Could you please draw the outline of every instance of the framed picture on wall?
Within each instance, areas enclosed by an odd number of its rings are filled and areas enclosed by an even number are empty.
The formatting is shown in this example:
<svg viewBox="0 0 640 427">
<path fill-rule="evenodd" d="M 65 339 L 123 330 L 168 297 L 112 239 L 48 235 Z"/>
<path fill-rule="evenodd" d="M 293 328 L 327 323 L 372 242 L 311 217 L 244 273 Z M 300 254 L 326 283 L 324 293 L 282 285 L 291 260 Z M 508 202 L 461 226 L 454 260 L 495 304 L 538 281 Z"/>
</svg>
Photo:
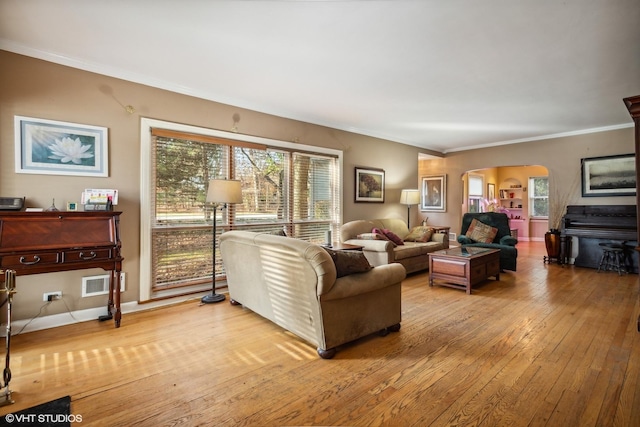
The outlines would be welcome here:
<svg viewBox="0 0 640 427">
<path fill-rule="evenodd" d="M 385 172 L 381 169 L 372 168 L 356 167 L 355 170 L 355 202 L 363 202 L 384 203 L 384 198 Z"/>
<path fill-rule="evenodd" d="M 495 184 L 493 183 L 488 183 L 487 186 L 487 199 L 490 201 L 494 200 L 496 198 L 495 193 Z"/>
<path fill-rule="evenodd" d="M 103 127 L 19 116 L 15 116 L 14 120 L 15 132 L 15 173 L 108 177 L 108 129 Z"/>
<path fill-rule="evenodd" d="M 627 154 L 625 155 L 620 155 L 590 158 L 585 158 L 581 159 L 582 179 L 582 197 L 588 197 L 629 196 L 636 196 L 636 179 L 635 154 Z"/>
<path fill-rule="evenodd" d="M 435 175 L 431 176 L 426 176 L 422 178 L 421 199 L 421 211 L 440 212 L 446 212 L 446 175 Z"/>
</svg>

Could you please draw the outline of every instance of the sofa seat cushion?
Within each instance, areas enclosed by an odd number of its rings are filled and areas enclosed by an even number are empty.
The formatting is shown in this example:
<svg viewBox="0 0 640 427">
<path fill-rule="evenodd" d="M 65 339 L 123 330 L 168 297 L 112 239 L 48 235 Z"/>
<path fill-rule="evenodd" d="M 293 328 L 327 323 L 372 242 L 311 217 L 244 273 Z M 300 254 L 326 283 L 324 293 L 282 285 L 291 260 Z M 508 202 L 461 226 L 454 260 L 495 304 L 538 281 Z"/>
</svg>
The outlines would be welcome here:
<svg viewBox="0 0 640 427">
<path fill-rule="evenodd" d="M 477 243 L 464 244 L 463 246 L 481 247 L 491 249 L 497 249 L 501 251 L 501 254 L 508 254 L 508 256 L 517 256 L 517 248 L 514 246 L 507 246 L 496 243 L 483 243 L 475 242 Z"/>
<path fill-rule="evenodd" d="M 421 242 L 405 242 L 405 245 L 394 247 L 394 256 L 396 261 L 404 259 L 423 255 L 426 256 L 430 252 L 435 251 L 434 247 L 439 247 L 443 245 L 440 243 L 431 241 L 423 243 Z"/>
</svg>

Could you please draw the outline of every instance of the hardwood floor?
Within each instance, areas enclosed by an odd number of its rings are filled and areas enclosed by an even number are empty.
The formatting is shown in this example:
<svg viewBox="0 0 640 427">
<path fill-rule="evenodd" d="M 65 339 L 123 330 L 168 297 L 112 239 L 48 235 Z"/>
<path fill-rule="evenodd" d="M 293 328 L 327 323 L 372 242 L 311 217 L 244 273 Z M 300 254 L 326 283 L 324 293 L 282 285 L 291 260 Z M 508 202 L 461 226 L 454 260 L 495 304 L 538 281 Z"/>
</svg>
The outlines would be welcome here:
<svg viewBox="0 0 640 427">
<path fill-rule="evenodd" d="M 16 404 L 0 408 L 2 415 L 67 395 L 72 397 L 72 414 L 82 415 L 82 425 L 117 426 L 219 426 L 280 426 L 303 425 L 368 426 L 640 426 L 640 334 L 637 330 L 638 305 L 638 276 L 543 264 L 543 244 L 519 243 L 518 271 L 501 274 L 499 283 L 490 278 L 467 296 L 464 291 L 429 285 L 427 273 L 410 275 L 403 284 L 403 319 L 401 331 L 384 337 L 371 336 L 340 348 L 334 360 L 321 360 L 315 349 L 268 321 L 243 308 L 224 303 L 202 306 L 196 300 L 157 310 L 124 315 L 121 328 L 115 330 L 111 322 L 89 322 L 16 336 L 12 339 L 12 388 Z"/>
</svg>

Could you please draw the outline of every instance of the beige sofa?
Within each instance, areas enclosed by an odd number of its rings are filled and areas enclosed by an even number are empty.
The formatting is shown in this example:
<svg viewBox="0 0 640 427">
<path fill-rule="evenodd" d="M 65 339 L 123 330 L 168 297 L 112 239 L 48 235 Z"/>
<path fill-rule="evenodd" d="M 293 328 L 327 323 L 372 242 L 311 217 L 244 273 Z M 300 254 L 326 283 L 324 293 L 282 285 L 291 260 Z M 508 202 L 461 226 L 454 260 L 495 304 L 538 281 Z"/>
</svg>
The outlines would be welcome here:
<svg viewBox="0 0 640 427">
<path fill-rule="evenodd" d="M 333 260 L 327 251 L 320 246 L 292 238 L 241 231 L 230 231 L 222 234 L 220 241 L 220 249 L 227 277 L 229 295 L 233 303 L 238 303 L 284 328 L 317 347 L 320 358 L 330 358 L 335 355 L 336 347 L 375 332 L 385 335 L 389 331 L 399 331 L 401 318 L 401 283 L 406 275 L 404 267 L 397 264 L 372 268 L 363 258 L 368 271 L 339 277 Z"/>
<path fill-rule="evenodd" d="M 396 245 L 390 241 L 358 239 L 358 236 L 370 234 L 373 228 L 390 230 L 399 237 L 403 239 L 408 235 L 410 231 L 405 222 L 399 219 L 374 219 L 372 220 L 356 220 L 343 224 L 340 228 L 340 234 L 341 242 L 351 244 L 363 246 L 363 252 L 372 265 L 377 266 L 393 263 L 401 263 L 405 268 L 407 273 L 428 269 L 428 253 L 449 247 L 448 234 L 435 232 L 432 235 L 430 241 L 424 242 L 413 242 L 405 241 L 403 245 Z"/>
</svg>

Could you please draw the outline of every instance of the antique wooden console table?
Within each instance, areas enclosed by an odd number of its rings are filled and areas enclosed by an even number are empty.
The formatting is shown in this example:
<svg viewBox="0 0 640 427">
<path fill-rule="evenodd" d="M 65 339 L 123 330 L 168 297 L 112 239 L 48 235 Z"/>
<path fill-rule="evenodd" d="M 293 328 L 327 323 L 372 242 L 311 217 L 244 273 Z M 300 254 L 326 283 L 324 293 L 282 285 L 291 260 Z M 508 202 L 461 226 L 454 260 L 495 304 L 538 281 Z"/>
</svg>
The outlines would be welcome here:
<svg viewBox="0 0 640 427">
<path fill-rule="evenodd" d="M 109 295 L 106 315 L 100 316 L 100 320 L 114 319 L 116 328 L 120 326 L 121 317 L 120 302 L 120 274 L 122 267 L 121 246 L 119 228 L 119 217 L 121 212 L 102 211 L 82 212 L 0 212 L 0 268 L 15 270 L 17 276 L 35 274 L 76 270 L 92 268 L 101 268 L 110 273 Z"/>
</svg>

